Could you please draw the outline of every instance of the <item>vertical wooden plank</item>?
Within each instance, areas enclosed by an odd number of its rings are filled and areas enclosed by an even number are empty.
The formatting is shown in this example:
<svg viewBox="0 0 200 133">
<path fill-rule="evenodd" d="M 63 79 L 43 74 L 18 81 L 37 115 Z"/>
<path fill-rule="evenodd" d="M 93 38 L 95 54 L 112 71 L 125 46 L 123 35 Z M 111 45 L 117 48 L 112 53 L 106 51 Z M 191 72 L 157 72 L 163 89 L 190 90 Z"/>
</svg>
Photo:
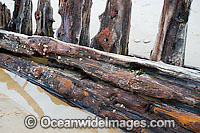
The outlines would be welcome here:
<svg viewBox="0 0 200 133">
<path fill-rule="evenodd" d="M 3 5 L 0 1 L 0 29 L 8 29 L 8 24 L 11 18 L 10 13 L 10 11 L 4 3 Z"/>
<path fill-rule="evenodd" d="M 36 31 L 35 33 L 36 35 L 49 36 L 53 37 L 54 34 L 52 25 L 54 21 L 53 16 L 53 8 L 51 6 L 51 1 L 49 0 L 38 0 L 38 2 L 37 9 L 35 13 L 36 25 L 37 23 L 36 27 Z"/>
<path fill-rule="evenodd" d="M 59 14 L 61 15 L 62 21 L 62 22 L 57 34 L 58 39 L 59 39 L 66 42 L 82 45 L 87 46 L 89 46 L 90 42 L 89 27 L 90 21 L 90 17 L 92 2 L 92 0 L 72 0 L 74 1 L 68 0 L 60 0 L 59 3 Z"/>
<path fill-rule="evenodd" d="M 98 33 L 92 40 L 91 46 L 90 47 L 94 48 L 108 52 L 110 52 L 118 54 L 127 55 L 128 53 L 129 36 L 130 32 L 130 23 L 131 17 L 132 1 L 130 0 L 108 0 L 107 3 L 106 8 L 103 14 L 99 17 L 101 24 L 101 25 L 100 29 Z"/>
<path fill-rule="evenodd" d="M 9 25 L 9 29 L 12 31 L 19 33 L 30 35 L 32 35 L 32 0 L 15 0 L 15 3 L 13 15 L 12 19 Z"/>
<path fill-rule="evenodd" d="M 164 3 L 159 29 L 155 46 L 151 54 L 151 60 L 156 61 L 162 61 L 168 64 L 170 64 L 178 66 L 183 66 L 184 64 L 185 51 L 187 34 L 189 13 L 192 1 L 193 0 L 165 0 Z"/>
</svg>

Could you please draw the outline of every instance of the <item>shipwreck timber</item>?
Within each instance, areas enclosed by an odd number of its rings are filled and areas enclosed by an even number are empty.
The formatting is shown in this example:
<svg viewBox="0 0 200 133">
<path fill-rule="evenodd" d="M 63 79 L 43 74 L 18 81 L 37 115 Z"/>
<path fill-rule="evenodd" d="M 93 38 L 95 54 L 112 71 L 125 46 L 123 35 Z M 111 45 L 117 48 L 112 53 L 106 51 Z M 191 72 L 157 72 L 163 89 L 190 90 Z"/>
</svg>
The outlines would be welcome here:
<svg viewBox="0 0 200 133">
<path fill-rule="evenodd" d="M 15 4 L 14 9 L 13 16 L 10 22 L 9 23 L 8 27 L 11 31 L 19 33 L 28 35 L 32 35 L 32 0 L 15 0 Z"/>
<path fill-rule="evenodd" d="M 8 30 L 8 23 L 10 22 L 11 16 L 10 11 L 4 3 L 3 5 L 1 1 L 0 4 L 0 29 L 3 29 Z"/>
<path fill-rule="evenodd" d="M 110 52 L 123 55 L 128 55 L 128 48 L 129 40 L 130 28 L 131 14 L 132 4 L 132 0 L 107 0 L 107 3 L 106 8 L 103 14 L 101 14 L 99 18 L 101 23 L 101 25 L 100 29 L 98 33 L 92 40 L 90 47 L 108 52 Z"/>
<path fill-rule="evenodd" d="M 54 33 L 53 28 L 52 26 L 54 21 L 55 21 L 53 18 L 53 7 L 52 9 L 50 0 L 39 0 L 38 3 L 37 9 L 35 13 L 36 25 L 36 30 L 35 34 L 38 35 L 45 36 L 49 36 L 53 37 Z"/>
<path fill-rule="evenodd" d="M 182 68 L 161 63 L 133 57 L 128 57 L 104 52 L 86 47 L 63 42 L 47 37 L 32 36 L 32 37 L 0 30 L 0 47 L 1 51 L 0 58 L 0 66 L 1 66 L 29 80 L 30 81 L 50 90 L 67 100 L 103 118 L 108 117 L 111 119 L 139 120 L 144 119 L 148 121 L 155 119 L 172 119 L 176 121 L 176 128 L 163 128 L 159 129 L 145 128 L 135 128 L 132 130 L 136 132 L 147 131 L 155 131 L 166 132 L 167 130 L 173 132 L 179 132 L 198 131 L 200 122 L 200 72 L 197 70 Z M 45 64 L 38 63 L 31 61 L 31 56 L 41 57 L 49 60 L 49 63 Z"/>
<path fill-rule="evenodd" d="M 162 61 L 168 64 L 179 66 L 183 66 L 184 64 L 185 56 L 185 52 L 187 35 L 188 23 L 190 10 L 191 4 L 193 0 L 187 0 L 183 1 L 175 0 L 164 0 L 164 4 L 161 18 L 160 22 L 159 31 L 157 37 L 156 43 L 153 50 L 151 55 L 151 59 L 154 61 Z"/>
<path fill-rule="evenodd" d="M 59 3 L 59 14 L 60 14 L 62 19 L 60 28 L 58 30 L 57 36 L 59 39 L 60 40 L 65 42 L 77 44 L 87 46 L 89 46 L 90 42 L 89 25 L 90 27 L 90 16 L 92 4 L 92 0 L 72 0 L 74 1 L 66 0 L 60 0 Z"/>
</svg>

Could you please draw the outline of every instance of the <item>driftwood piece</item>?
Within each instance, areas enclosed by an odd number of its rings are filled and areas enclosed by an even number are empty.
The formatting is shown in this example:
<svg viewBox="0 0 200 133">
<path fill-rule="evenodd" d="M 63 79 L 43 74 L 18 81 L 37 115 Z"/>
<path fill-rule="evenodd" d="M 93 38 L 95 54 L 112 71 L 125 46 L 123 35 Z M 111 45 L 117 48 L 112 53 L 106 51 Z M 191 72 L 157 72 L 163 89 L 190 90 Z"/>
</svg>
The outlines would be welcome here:
<svg viewBox="0 0 200 133">
<path fill-rule="evenodd" d="M 19 33 L 25 34 L 28 35 L 32 35 L 32 0 L 15 0 L 15 4 L 14 9 L 13 16 L 9 24 L 9 30 Z"/>
<path fill-rule="evenodd" d="M 4 3 L 3 5 L 1 1 L 0 4 L 0 29 L 3 29 L 8 30 L 8 24 L 11 18 L 10 13 L 10 11 Z"/>
<path fill-rule="evenodd" d="M 98 33 L 92 40 L 91 46 L 90 47 L 108 52 L 116 53 L 117 54 L 128 55 L 128 47 L 129 41 L 130 25 L 131 15 L 132 1 L 130 0 L 107 0 L 107 3 L 106 8 L 103 14 L 99 17 L 101 24 L 101 25 L 100 29 Z"/>
<path fill-rule="evenodd" d="M 81 77 L 85 74 L 78 73 L 74 71 L 68 70 L 63 71 L 55 68 L 51 68 L 24 59 L 3 54 L 0 54 L 0 66 L 5 68 L 32 82 L 52 91 L 57 94 L 62 96 L 64 99 L 84 108 L 93 113 L 103 118 L 109 117 L 109 119 L 128 120 L 143 120 L 143 119 L 147 120 L 147 124 L 151 120 L 174 119 L 177 124 L 175 128 L 144 128 L 135 128 L 131 131 L 139 132 L 143 131 L 160 132 L 178 132 L 199 131 L 200 117 L 193 113 L 189 113 L 185 111 L 176 109 L 176 108 L 160 103 L 155 104 L 150 101 L 145 99 L 142 97 L 132 93 L 128 93 L 122 90 L 103 83 L 96 83 L 91 80 L 86 78 Z M 128 130 L 125 127 L 124 130 Z"/>
<path fill-rule="evenodd" d="M 107 53 L 85 47 L 69 44 L 63 43 L 51 38 L 45 37 L 34 37 L 22 36 L 15 34 L 7 32 L 0 31 L 0 38 L 1 42 L 0 44 L 0 48 L 17 53 L 33 56 L 39 56 L 37 55 L 45 56 L 50 59 L 54 59 L 63 64 L 78 68 L 85 72 L 87 74 L 100 80 L 108 82 L 124 90 L 137 93 L 156 98 L 161 99 L 170 100 L 174 100 L 181 103 L 193 106 L 200 109 L 200 83 L 199 76 L 200 78 L 200 73 L 194 70 L 187 69 L 163 64 L 162 65 L 154 63 L 150 61 L 146 61 L 146 64 L 142 64 L 143 60 L 138 59 L 137 65 L 142 69 L 138 71 L 137 69 L 133 68 L 131 72 L 125 68 L 117 66 L 103 62 L 103 60 L 110 57 L 113 62 L 117 62 L 116 57 L 123 57 L 121 56 L 112 54 L 112 56 L 106 55 Z M 136 58 L 126 57 L 131 60 L 123 60 L 129 62 L 136 61 Z M 93 58 L 101 59 L 99 61 Z M 83 54 L 86 51 L 87 55 Z M 149 64 L 154 64 L 154 67 Z"/>
<path fill-rule="evenodd" d="M 183 0 L 185 1 L 177 0 L 165 0 L 164 3 L 159 29 L 159 31 L 157 37 L 156 43 L 151 55 L 151 59 L 154 61 L 160 61 L 160 60 L 168 64 L 170 64 L 178 66 L 182 66 L 184 65 L 185 51 L 187 34 L 188 22 L 190 9 L 192 1 L 193 0 Z"/>
<path fill-rule="evenodd" d="M 59 3 L 59 14 L 60 14 L 62 19 L 60 28 L 58 30 L 57 36 L 59 40 L 66 42 L 82 45 L 87 46 L 89 46 L 90 42 L 89 26 L 90 24 L 90 17 L 92 2 L 92 0 L 72 0 L 74 1 L 66 0 L 60 0 Z"/>
<path fill-rule="evenodd" d="M 51 1 L 49 0 L 38 0 L 38 2 L 37 9 L 35 13 L 36 25 L 36 30 L 35 34 L 38 35 L 45 36 L 49 36 L 53 37 L 54 33 L 52 25 L 54 21 L 55 22 L 53 18 L 53 8 L 51 6 Z"/>
</svg>

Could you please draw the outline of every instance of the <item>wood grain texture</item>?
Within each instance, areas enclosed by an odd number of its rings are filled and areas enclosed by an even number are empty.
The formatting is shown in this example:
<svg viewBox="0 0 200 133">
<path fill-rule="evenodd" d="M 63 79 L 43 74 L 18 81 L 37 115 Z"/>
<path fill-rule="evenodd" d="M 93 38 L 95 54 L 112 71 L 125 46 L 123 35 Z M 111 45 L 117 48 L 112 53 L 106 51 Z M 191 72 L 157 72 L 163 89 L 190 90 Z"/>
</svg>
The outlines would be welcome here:
<svg viewBox="0 0 200 133">
<path fill-rule="evenodd" d="M 92 0 L 72 0 L 74 1 L 66 0 L 60 0 L 59 3 L 59 14 L 60 14 L 62 19 L 60 28 L 58 29 L 57 36 L 59 40 L 66 42 L 82 45 L 87 46 L 89 46 L 90 42 L 90 35 L 89 30 L 90 20 L 91 8 L 92 4 Z"/>
<path fill-rule="evenodd" d="M 1 1 L 0 4 L 0 29 L 3 29 L 8 30 L 8 24 L 11 18 L 11 16 L 10 11 L 4 3 L 3 5 Z"/>
<path fill-rule="evenodd" d="M 0 32 L 1 38 L 0 48 L 17 53 L 32 56 L 43 56 L 49 59 L 53 59 L 62 64 L 66 65 L 80 69 L 84 72 L 92 77 L 103 81 L 108 82 L 115 86 L 127 91 L 145 95 L 151 97 L 172 101 L 174 100 L 183 104 L 193 106 L 196 108 L 200 108 L 200 84 L 199 80 L 200 74 L 198 71 L 184 68 L 181 68 L 164 64 L 160 65 L 155 64 L 150 61 L 145 61 L 146 63 L 142 64 L 142 60 L 138 58 L 137 67 L 121 67 L 121 63 L 120 65 L 115 64 L 115 62 L 124 61 L 128 64 L 128 63 L 132 63 L 127 60 L 117 60 L 123 56 L 115 55 L 109 56 L 109 53 L 104 52 L 76 45 L 64 43 L 54 39 L 46 37 L 34 37 L 22 36 L 14 34 L 7 32 Z M 113 64 L 108 62 L 107 58 L 112 59 Z M 132 58 L 132 61 L 136 62 L 136 58 Z M 82 53 L 87 53 L 86 55 Z M 131 58 L 129 57 L 129 58 L 131 62 Z"/>
<path fill-rule="evenodd" d="M 107 0 L 107 3 L 105 11 L 99 17 L 101 25 L 100 29 L 98 33 L 92 40 L 90 47 L 108 52 L 116 53 L 117 54 L 128 55 L 128 46 L 129 42 L 130 26 L 131 17 L 132 1 L 130 0 Z"/>
<path fill-rule="evenodd" d="M 38 2 L 37 9 L 35 13 L 36 25 L 36 30 L 35 34 L 38 35 L 45 36 L 49 36 L 53 37 L 54 35 L 53 27 L 52 26 L 55 21 L 53 18 L 53 8 L 51 6 L 51 1 L 49 0 L 38 0 Z"/>
<path fill-rule="evenodd" d="M 187 34 L 188 22 L 191 4 L 193 0 L 186 0 L 180 1 L 182 0 L 165 0 L 162 12 L 162 14 L 160 22 L 159 30 L 154 48 L 151 55 L 151 59 L 154 61 L 162 61 L 168 64 L 176 65 L 177 66 L 182 66 L 184 65 L 185 53 Z"/>
<path fill-rule="evenodd" d="M 33 83 L 41 86 L 47 90 L 53 92 L 58 95 L 62 97 L 63 99 L 73 103 L 103 118 L 109 117 L 107 118 L 114 120 L 146 120 L 148 124 L 152 120 L 159 120 L 168 119 L 175 120 L 177 126 L 173 128 L 141 128 L 141 127 L 128 130 L 128 128 L 121 128 L 126 131 L 139 132 L 149 131 L 154 132 L 182 132 L 199 131 L 199 127 L 200 119 L 199 115 L 194 113 L 185 111 L 181 109 L 180 110 L 172 106 L 170 106 L 161 102 L 143 97 L 133 93 L 129 93 L 119 88 L 111 86 L 103 82 L 95 82 L 89 78 L 83 78 L 84 73 L 81 73 L 76 70 L 65 69 L 65 70 L 60 69 L 46 66 L 27 60 L 21 58 L 8 55 L 0 53 L 0 66 L 5 68 L 11 71 Z"/>
<path fill-rule="evenodd" d="M 13 31 L 14 32 L 20 33 L 28 35 L 32 35 L 32 0 L 15 0 L 15 2 L 13 14 L 12 18 L 9 24 L 9 30 Z"/>
</svg>

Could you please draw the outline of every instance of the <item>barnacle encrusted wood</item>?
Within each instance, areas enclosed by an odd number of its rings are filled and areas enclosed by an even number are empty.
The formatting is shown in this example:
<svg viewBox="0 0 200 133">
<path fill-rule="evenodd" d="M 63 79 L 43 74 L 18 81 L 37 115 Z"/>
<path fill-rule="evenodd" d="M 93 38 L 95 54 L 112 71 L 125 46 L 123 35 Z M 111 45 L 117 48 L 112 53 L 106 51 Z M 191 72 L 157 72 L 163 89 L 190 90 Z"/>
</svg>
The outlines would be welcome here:
<svg viewBox="0 0 200 133">
<path fill-rule="evenodd" d="M 140 59 L 113 54 L 108 53 L 85 47 L 62 42 L 59 41 L 52 38 L 44 37 L 35 37 L 21 36 L 10 32 L 0 31 L 1 38 L 0 39 L 0 48 L 17 53 L 23 54 L 31 56 L 39 56 L 37 55 L 45 56 L 49 59 L 54 59 L 63 64 L 81 69 L 83 71 L 87 74 L 100 80 L 108 82 L 126 91 L 137 93 L 156 98 L 161 99 L 169 100 L 173 100 L 184 104 L 200 108 L 200 94 L 200 76 L 199 71 L 183 68 L 178 67 L 165 64 L 152 62 L 147 60 Z M 136 68 L 132 68 L 132 72 L 129 70 L 134 63 Z M 136 70 L 139 68 L 140 70 Z M 123 66 L 125 67 L 118 67 Z"/>
<path fill-rule="evenodd" d="M 51 6 L 51 1 L 49 0 L 38 0 L 38 2 L 37 9 L 35 13 L 36 25 L 36 30 L 35 34 L 38 35 L 45 36 L 49 36 L 53 37 L 54 33 L 52 25 L 54 21 L 53 16 L 53 8 Z"/>
<path fill-rule="evenodd" d="M 11 18 L 10 13 L 10 11 L 4 3 L 3 5 L 1 1 L 0 4 L 0 29 L 3 29 L 8 30 L 8 24 Z"/>
<path fill-rule="evenodd" d="M 91 46 L 89 47 L 109 52 L 115 53 L 117 54 L 128 55 L 128 47 L 129 41 L 130 25 L 131 15 L 132 1 L 130 0 L 107 0 L 107 3 L 106 8 L 103 14 L 99 17 L 101 24 L 101 25 L 100 29 L 98 33 L 92 40 Z"/>
<path fill-rule="evenodd" d="M 11 20 L 9 24 L 9 30 L 19 33 L 25 34 L 28 35 L 32 35 L 32 0 L 15 0 L 15 3 L 13 15 Z"/>
<path fill-rule="evenodd" d="M 109 117 L 109 119 L 140 120 L 144 119 L 148 121 L 155 119 L 173 119 L 177 123 L 175 128 L 152 129 L 150 128 L 134 128 L 133 131 L 140 132 L 144 130 L 149 131 L 166 132 L 164 131 L 177 132 L 198 131 L 199 129 L 200 118 L 199 114 L 200 110 L 200 75 L 199 71 L 183 68 L 146 60 L 109 53 L 77 45 L 62 42 L 52 38 L 47 37 L 33 36 L 33 37 L 0 30 L 0 48 L 1 52 L 0 57 L 0 66 L 1 66 L 29 80 L 34 83 L 54 91 L 54 94 L 61 95 L 64 99 L 72 102 L 103 118 Z M 35 56 L 42 57 L 49 60 L 48 64 L 35 63 L 29 58 L 26 56 Z M 6 54 L 9 54 L 22 57 L 14 57 Z M 129 68 L 134 65 L 136 67 Z"/>
<path fill-rule="evenodd" d="M 187 34 L 188 22 L 191 4 L 193 0 L 164 0 L 164 4 L 162 12 L 162 14 L 160 22 L 159 31 L 157 37 L 156 43 L 151 55 L 151 59 L 154 61 L 160 61 L 160 60 L 166 63 L 178 66 L 183 66 L 184 64 L 185 54 L 186 42 Z"/>
<path fill-rule="evenodd" d="M 59 29 L 58 28 L 57 36 L 59 40 L 66 42 L 82 45 L 87 46 L 89 46 L 90 42 L 90 35 L 89 30 L 90 20 L 91 8 L 92 4 L 92 0 L 60 0 L 59 3 L 59 13 L 61 16 L 61 25 Z"/>
<path fill-rule="evenodd" d="M 1 66 L 19 75 L 36 84 L 36 83 L 49 91 L 53 92 L 55 94 L 62 96 L 63 99 L 71 102 L 103 118 L 108 117 L 109 119 L 128 120 L 146 120 L 148 125 L 150 120 L 156 120 L 171 119 L 176 121 L 176 127 L 172 128 L 168 127 L 164 128 L 151 128 L 147 127 L 141 128 L 142 127 L 135 128 L 128 130 L 128 127 L 123 129 L 127 131 L 142 132 L 146 131 L 157 132 L 178 132 L 199 131 L 200 118 L 199 115 L 192 112 L 188 112 L 163 103 L 161 101 L 139 95 L 125 91 L 119 88 L 111 86 L 109 83 L 99 82 L 95 82 L 89 78 L 83 78 L 84 73 L 80 72 L 76 70 L 65 69 L 64 71 L 56 68 L 50 67 L 45 66 L 34 62 L 17 57 L 12 56 L 0 53 L 0 66 Z"/>
</svg>

